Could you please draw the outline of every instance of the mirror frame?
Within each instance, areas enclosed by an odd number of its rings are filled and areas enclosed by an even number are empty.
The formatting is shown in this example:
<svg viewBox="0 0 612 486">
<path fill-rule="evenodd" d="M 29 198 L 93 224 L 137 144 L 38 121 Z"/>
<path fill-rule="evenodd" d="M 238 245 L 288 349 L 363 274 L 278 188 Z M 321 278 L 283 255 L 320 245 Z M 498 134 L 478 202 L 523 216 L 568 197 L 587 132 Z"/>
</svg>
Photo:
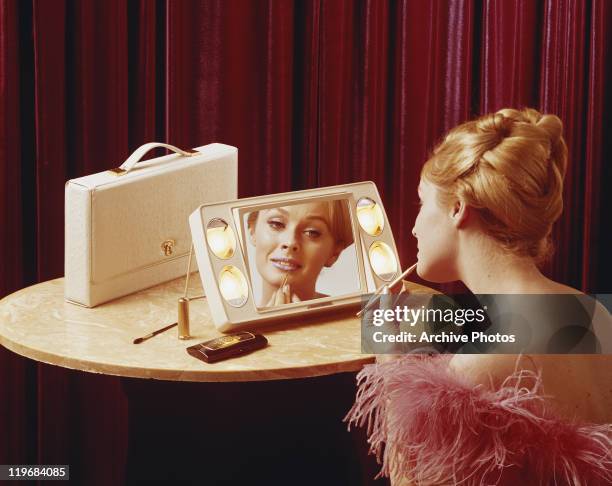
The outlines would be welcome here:
<svg viewBox="0 0 612 486">
<path fill-rule="evenodd" d="M 374 242 L 381 241 L 389 245 L 397 261 L 397 276 L 402 270 L 391 228 L 381 199 L 375 184 L 370 181 L 247 198 L 202 205 L 191 214 L 189 221 L 200 275 L 215 327 L 223 332 L 230 332 L 247 327 L 254 328 L 264 324 L 309 315 L 319 314 L 350 306 L 359 307 L 362 294 L 373 293 L 379 286 L 389 282 L 377 276 L 372 269 L 369 261 L 368 250 Z M 285 304 L 273 307 L 257 308 L 246 249 L 247 229 L 243 223 L 244 215 L 252 211 L 286 205 L 343 199 L 348 200 L 359 276 L 359 291 L 343 295 L 323 297 L 302 302 Z M 219 289 L 218 276 L 222 269 L 229 265 L 236 266 L 242 273 L 248 282 L 248 296 L 244 305 L 236 308 L 225 301 Z M 215 255 L 209 247 L 205 236 L 208 223 L 214 219 L 223 219 L 232 228 L 237 244 L 233 255 L 225 260 Z M 357 201 L 365 196 L 379 204 L 384 216 L 384 230 L 377 236 L 372 236 L 362 229 L 357 218 L 356 207 Z"/>
</svg>

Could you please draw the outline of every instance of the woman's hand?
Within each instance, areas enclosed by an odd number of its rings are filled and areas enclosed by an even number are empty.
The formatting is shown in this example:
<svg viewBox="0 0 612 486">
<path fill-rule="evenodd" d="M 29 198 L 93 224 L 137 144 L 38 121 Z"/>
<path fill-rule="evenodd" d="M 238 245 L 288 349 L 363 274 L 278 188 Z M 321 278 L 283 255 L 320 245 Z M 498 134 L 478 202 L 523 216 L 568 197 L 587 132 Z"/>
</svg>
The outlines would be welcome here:
<svg viewBox="0 0 612 486">
<path fill-rule="evenodd" d="M 268 302 L 267 301 L 266 307 L 271 307 L 290 303 L 295 302 L 301 302 L 301 299 L 296 295 L 298 294 L 293 293 L 289 284 L 285 282 L 285 284 L 277 289 L 272 295 Z"/>
</svg>

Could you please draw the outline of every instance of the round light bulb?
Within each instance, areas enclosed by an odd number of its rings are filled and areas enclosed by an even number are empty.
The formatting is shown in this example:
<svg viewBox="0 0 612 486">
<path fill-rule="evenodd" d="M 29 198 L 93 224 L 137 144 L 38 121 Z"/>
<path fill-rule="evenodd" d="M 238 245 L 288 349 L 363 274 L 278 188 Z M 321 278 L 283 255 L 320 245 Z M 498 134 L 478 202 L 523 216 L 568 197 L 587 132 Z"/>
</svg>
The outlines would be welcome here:
<svg viewBox="0 0 612 486">
<path fill-rule="evenodd" d="M 224 220 L 216 218 L 209 222 L 206 231 L 207 242 L 212 253 L 219 258 L 223 259 L 227 259 L 233 256 L 236 246 L 236 242 L 233 230 Z"/>
<path fill-rule="evenodd" d="M 371 266 L 377 276 L 384 280 L 391 280 L 396 273 L 398 268 L 397 264 L 397 260 L 389 245 L 383 242 L 375 242 L 370 246 L 369 253 L 369 258 Z"/>
<path fill-rule="evenodd" d="M 225 229 L 221 228 L 211 228 L 208 232 L 208 242 L 212 252 L 218 256 L 222 258 L 227 258 L 228 252 L 231 252 L 231 248 Z"/>
<path fill-rule="evenodd" d="M 222 296 L 225 300 L 229 304 L 235 307 L 241 307 L 248 300 L 248 285 L 243 273 L 236 266 L 226 266 L 221 271 L 218 278 L 219 288 Z"/>
<path fill-rule="evenodd" d="M 360 198 L 357 203 L 356 210 L 358 221 L 362 229 L 368 234 L 372 236 L 377 236 L 381 234 L 384 228 L 384 216 L 381 207 L 376 202 L 369 198 Z"/>
</svg>

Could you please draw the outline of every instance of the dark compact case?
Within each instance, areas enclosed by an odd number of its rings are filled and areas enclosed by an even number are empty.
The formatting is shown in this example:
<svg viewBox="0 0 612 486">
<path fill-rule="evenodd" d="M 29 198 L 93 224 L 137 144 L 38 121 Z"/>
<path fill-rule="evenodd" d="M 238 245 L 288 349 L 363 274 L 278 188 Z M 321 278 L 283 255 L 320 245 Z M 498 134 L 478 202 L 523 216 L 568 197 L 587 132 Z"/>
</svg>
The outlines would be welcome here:
<svg viewBox="0 0 612 486">
<path fill-rule="evenodd" d="M 267 339 L 262 335 L 253 333 L 246 331 L 231 334 L 197 344 L 186 349 L 189 354 L 208 363 L 211 363 L 237 356 L 243 355 L 255 350 L 265 347 L 268 343 Z"/>
</svg>

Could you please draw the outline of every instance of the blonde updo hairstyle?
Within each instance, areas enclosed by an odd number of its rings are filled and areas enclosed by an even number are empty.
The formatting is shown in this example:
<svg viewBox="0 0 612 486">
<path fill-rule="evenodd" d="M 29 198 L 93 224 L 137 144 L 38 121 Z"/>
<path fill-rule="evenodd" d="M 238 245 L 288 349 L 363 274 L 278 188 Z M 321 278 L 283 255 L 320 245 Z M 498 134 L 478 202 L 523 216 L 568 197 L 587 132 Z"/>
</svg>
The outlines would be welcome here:
<svg viewBox="0 0 612 486">
<path fill-rule="evenodd" d="M 483 224 L 484 231 L 507 249 L 519 255 L 532 257 L 537 263 L 542 263 L 551 253 L 550 235 L 553 223 L 561 216 L 563 205 L 562 194 L 567 162 L 567 147 L 562 135 L 562 123 L 558 116 L 541 113 L 534 109 L 526 108 L 521 110 L 505 109 L 462 124 L 452 129 L 434 150 L 432 155 L 422 168 L 421 177 L 437 187 L 442 205 L 449 205 L 458 200 L 475 210 Z"/>
</svg>

